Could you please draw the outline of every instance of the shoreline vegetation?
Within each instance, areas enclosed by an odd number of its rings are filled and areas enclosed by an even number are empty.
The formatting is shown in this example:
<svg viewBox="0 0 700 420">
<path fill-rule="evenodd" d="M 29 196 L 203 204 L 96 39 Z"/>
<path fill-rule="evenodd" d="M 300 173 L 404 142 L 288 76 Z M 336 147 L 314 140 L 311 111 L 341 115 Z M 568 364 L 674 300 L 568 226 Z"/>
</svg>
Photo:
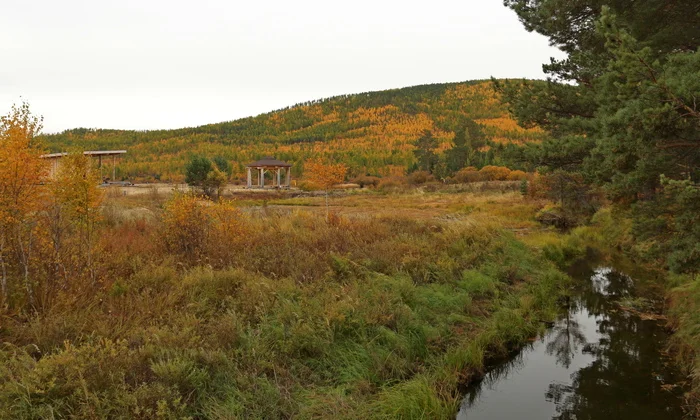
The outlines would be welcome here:
<svg viewBox="0 0 700 420">
<path fill-rule="evenodd" d="M 700 327 L 700 281 L 688 275 L 680 276 L 670 276 L 668 284 L 669 290 L 667 296 L 669 304 L 669 325 L 675 333 L 671 336 L 671 344 L 670 348 L 680 366 L 688 376 L 689 390 L 685 397 L 685 404 L 689 418 L 700 418 Z"/>
<path fill-rule="evenodd" d="M 45 311 L 34 316 L 20 313 L 3 317 L 0 337 L 4 343 L 0 352 L 0 417 L 7 418 L 188 418 L 442 418 L 454 416 L 461 398 L 459 386 L 483 374 L 485 361 L 502 357 L 534 337 L 557 312 L 557 300 L 566 293 L 568 280 L 535 242 L 528 244 L 520 232 L 538 228 L 532 217 L 542 204 L 528 201 L 515 191 L 460 192 L 454 188 L 427 192 L 422 187 L 392 193 L 356 192 L 333 198 L 330 217 L 326 218 L 321 197 L 307 198 L 319 207 L 263 209 L 252 213 L 244 211 L 258 203 L 223 199 L 217 203 L 178 193 L 170 197 L 108 195 L 102 207 L 100 240 L 96 247 L 95 286 L 76 279 L 60 288 Z M 134 209 L 148 209 L 153 218 L 134 217 Z M 378 201 L 376 211 L 366 201 Z"/>
</svg>

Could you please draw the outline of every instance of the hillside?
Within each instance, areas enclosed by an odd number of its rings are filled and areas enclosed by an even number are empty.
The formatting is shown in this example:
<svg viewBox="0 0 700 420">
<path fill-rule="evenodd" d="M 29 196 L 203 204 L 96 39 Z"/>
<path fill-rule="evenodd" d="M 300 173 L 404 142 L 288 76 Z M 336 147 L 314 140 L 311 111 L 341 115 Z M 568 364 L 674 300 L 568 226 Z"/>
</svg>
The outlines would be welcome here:
<svg viewBox="0 0 700 420">
<path fill-rule="evenodd" d="M 253 117 L 192 128 L 146 131 L 91 129 L 78 128 L 42 137 L 51 151 L 102 149 L 128 149 L 129 153 L 120 164 L 118 176 L 133 179 L 181 180 L 184 165 L 192 154 L 221 155 L 233 163 L 235 171 L 242 175 L 245 164 L 264 155 L 272 155 L 295 164 L 296 177 L 303 169 L 299 163 L 309 157 L 322 156 L 348 164 L 351 175 L 366 173 L 380 175 L 402 174 L 414 162 L 413 145 L 425 130 L 431 130 L 440 145 L 437 150 L 450 149 L 456 131 L 470 120 L 477 122 L 482 128 L 487 146 L 479 148 L 483 152 L 492 149 L 482 159 L 481 164 L 498 163 L 498 145 L 542 140 L 544 133 L 537 129 L 525 130 L 516 125 L 488 81 L 467 82 L 424 85 L 383 91 L 340 96 L 298 104 L 294 106 Z"/>
</svg>

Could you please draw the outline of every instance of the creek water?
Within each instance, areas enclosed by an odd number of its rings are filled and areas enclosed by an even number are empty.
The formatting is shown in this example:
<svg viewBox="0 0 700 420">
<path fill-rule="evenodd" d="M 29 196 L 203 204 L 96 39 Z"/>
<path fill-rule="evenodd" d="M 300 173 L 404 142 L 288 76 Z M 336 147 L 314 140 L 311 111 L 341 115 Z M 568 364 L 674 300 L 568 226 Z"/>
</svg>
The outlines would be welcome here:
<svg viewBox="0 0 700 420">
<path fill-rule="evenodd" d="M 509 359 L 491 368 L 482 380 L 469 386 L 457 416 L 458 420 L 543 419 L 578 420 L 604 420 L 609 419 L 632 420 L 657 419 L 670 420 L 683 418 L 681 403 L 682 389 L 674 385 L 681 377 L 663 351 L 668 337 L 662 321 L 649 319 L 621 309 L 620 302 L 630 298 L 658 295 L 658 282 L 653 282 L 643 273 L 634 273 L 613 262 L 599 263 L 597 258 L 592 257 L 572 265 L 569 273 L 574 279 L 574 289 L 566 311 L 549 330 Z"/>
</svg>

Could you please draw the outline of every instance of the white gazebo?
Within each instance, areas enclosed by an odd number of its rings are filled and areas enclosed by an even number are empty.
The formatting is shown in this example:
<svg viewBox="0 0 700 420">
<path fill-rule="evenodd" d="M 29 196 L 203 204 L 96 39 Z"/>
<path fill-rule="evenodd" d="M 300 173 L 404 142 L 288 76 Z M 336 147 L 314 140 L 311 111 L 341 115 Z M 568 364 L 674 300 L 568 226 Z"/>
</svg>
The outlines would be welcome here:
<svg viewBox="0 0 700 420">
<path fill-rule="evenodd" d="M 269 171 L 273 171 L 273 188 L 289 188 L 291 184 L 291 164 L 277 160 L 273 157 L 268 156 L 247 165 L 247 188 L 265 188 L 265 174 Z M 257 182 L 255 186 L 253 186 L 253 169 L 257 174 Z M 284 182 L 282 182 L 282 174 L 284 171 Z"/>
</svg>

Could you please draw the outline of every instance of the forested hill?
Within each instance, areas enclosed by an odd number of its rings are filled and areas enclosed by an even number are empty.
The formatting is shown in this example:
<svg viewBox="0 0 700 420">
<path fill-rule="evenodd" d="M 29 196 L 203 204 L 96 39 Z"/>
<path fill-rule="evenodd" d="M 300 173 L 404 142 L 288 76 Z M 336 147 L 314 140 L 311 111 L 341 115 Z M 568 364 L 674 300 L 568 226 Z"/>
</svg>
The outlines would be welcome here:
<svg viewBox="0 0 700 420">
<path fill-rule="evenodd" d="M 120 176 L 137 180 L 144 179 L 181 180 L 186 161 L 193 155 L 222 156 L 231 161 L 236 172 L 243 173 L 245 164 L 268 154 L 293 163 L 298 176 L 304 165 L 297 164 L 310 157 L 319 156 L 348 164 L 351 174 L 366 174 L 387 175 L 404 173 L 415 162 L 414 143 L 429 129 L 438 143 L 438 152 L 452 147 L 456 132 L 465 131 L 465 126 L 477 126 L 480 139 L 472 139 L 469 144 L 472 150 L 467 158 L 472 165 L 498 164 L 503 145 L 542 140 L 544 133 L 537 129 L 523 130 L 509 117 L 506 109 L 488 81 L 467 82 L 424 85 L 383 91 L 339 96 L 298 104 L 294 106 L 253 117 L 192 128 L 146 131 L 88 129 L 78 128 L 42 137 L 51 151 L 106 149 L 128 149 L 128 153 L 119 165 Z M 481 151 L 476 162 L 475 148 Z"/>
</svg>

